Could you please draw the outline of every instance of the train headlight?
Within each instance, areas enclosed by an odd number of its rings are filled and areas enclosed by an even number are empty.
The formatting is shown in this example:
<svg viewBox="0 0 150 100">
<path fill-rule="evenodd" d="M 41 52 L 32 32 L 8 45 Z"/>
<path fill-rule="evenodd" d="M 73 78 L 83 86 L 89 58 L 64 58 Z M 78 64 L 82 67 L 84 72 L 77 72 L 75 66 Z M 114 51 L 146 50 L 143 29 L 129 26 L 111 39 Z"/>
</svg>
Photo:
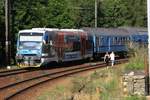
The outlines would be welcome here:
<svg viewBox="0 0 150 100">
<path fill-rule="evenodd" d="M 19 49 L 23 49 L 23 46 L 19 46 Z"/>
<path fill-rule="evenodd" d="M 41 58 L 41 63 L 44 63 L 44 58 Z"/>
<path fill-rule="evenodd" d="M 23 59 L 23 56 L 21 54 L 17 54 L 16 57 L 18 59 Z"/>
</svg>

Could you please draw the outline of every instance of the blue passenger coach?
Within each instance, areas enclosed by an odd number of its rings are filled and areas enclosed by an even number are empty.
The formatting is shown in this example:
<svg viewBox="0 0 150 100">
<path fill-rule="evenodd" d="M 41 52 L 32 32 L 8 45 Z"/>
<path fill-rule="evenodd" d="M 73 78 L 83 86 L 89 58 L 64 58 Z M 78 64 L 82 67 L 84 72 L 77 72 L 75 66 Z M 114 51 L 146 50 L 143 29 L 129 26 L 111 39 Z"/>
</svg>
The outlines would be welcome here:
<svg viewBox="0 0 150 100">
<path fill-rule="evenodd" d="M 93 53 L 94 58 L 98 58 L 103 57 L 103 55 L 107 52 L 112 52 L 112 51 L 116 53 L 119 56 L 125 56 L 125 54 L 126 54 L 128 50 L 128 46 L 129 46 L 131 42 L 136 43 L 142 43 L 146 44 L 148 39 L 147 31 L 145 30 L 137 29 L 133 28 L 129 29 L 131 28 L 84 28 L 84 30 L 88 32 L 88 33 L 93 35 L 94 50 L 93 48 L 94 55 Z"/>
</svg>

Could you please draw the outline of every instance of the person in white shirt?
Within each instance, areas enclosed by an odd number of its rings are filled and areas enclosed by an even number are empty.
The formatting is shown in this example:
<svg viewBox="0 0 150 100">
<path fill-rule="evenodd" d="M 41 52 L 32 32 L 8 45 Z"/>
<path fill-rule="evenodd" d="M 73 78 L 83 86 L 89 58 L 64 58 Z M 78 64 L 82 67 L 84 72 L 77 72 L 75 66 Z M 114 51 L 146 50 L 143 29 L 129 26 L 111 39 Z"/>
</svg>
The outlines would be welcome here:
<svg viewBox="0 0 150 100">
<path fill-rule="evenodd" d="M 115 56 L 114 52 L 111 52 L 110 57 L 111 62 L 111 66 L 114 66 Z"/>
</svg>

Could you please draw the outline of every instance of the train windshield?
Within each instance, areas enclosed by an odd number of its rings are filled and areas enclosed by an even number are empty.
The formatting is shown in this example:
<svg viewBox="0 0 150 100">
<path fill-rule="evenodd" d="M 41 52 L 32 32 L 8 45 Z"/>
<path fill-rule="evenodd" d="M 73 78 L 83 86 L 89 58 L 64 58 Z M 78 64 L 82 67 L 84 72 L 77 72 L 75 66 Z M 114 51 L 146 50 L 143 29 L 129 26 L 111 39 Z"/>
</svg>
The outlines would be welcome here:
<svg viewBox="0 0 150 100">
<path fill-rule="evenodd" d="M 42 41 L 43 35 L 42 33 L 21 33 L 19 37 L 19 49 L 40 49 L 42 45 Z"/>
</svg>

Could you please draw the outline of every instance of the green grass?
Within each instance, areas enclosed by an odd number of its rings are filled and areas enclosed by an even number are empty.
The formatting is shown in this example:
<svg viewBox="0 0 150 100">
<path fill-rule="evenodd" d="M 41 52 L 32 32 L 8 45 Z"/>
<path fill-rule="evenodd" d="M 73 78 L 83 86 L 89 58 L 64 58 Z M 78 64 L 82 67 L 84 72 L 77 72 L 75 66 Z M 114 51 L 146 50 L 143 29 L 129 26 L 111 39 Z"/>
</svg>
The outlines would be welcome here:
<svg viewBox="0 0 150 100">
<path fill-rule="evenodd" d="M 146 97 L 141 97 L 134 95 L 136 96 L 129 96 L 123 99 L 126 100 L 146 100 Z"/>
<path fill-rule="evenodd" d="M 37 100 L 65 100 L 70 97 L 68 96 L 66 87 L 62 86 L 56 86 L 56 88 L 52 90 L 42 94 L 42 95 L 37 98 Z"/>
<path fill-rule="evenodd" d="M 78 100 L 84 100 L 86 99 L 84 98 L 89 98 L 85 100 L 146 100 L 145 99 L 145 97 L 133 96 L 124 97 L 123 93 L 123 89 L 121 81 L 122 78 L 121 77 L 123 69 L 122 66 L 118 66 L 120 67 L 116 67 L 108 69 L 101 69 L 92 73 L 91 75 L 87 76 L 81 76 L 73 77 L 69 85 L 63 86 L 58 86 L 54 89 L 45 93 L 38 97 L 38 100 L 71 100 L 71 97 L 74 97 L 74 95 L 79 95 L 77 96 L 81 99 Z M 98 93 L 97 91 L 98 89 Z"/>
<path fill-rule="evenodd" d="M 116 91 L 117 85 L 116 80 L 111 80 L 111 81 L 102 85 L 103 86 L 102 90 L 103 88 L 103 91 L 100 95 L 101 100 L 110 100 L 110 98 L 114 98 L 114 97 L 118 98 L 113 94 L 116 93 Z M 113 93 L 113 92 L 114 92 L 115 93 Z"/>
</svg>

